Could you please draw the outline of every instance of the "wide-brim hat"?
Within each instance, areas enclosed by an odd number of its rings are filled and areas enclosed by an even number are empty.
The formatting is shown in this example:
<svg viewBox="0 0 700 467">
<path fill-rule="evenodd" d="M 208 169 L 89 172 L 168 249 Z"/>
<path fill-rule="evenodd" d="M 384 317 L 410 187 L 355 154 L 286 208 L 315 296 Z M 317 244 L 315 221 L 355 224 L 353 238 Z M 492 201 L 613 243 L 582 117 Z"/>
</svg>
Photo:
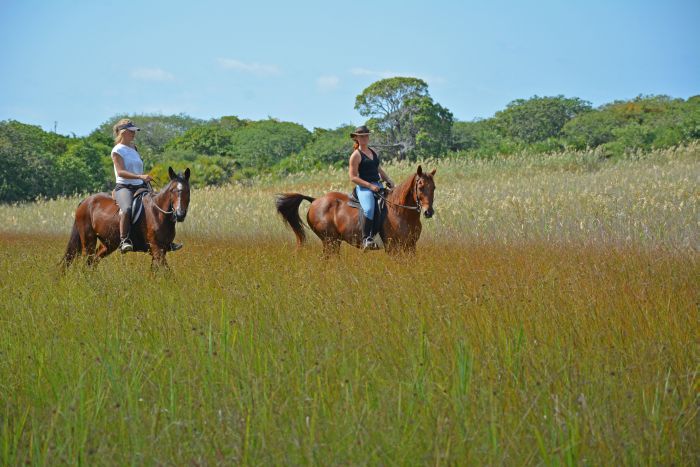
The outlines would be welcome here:
<svg viewBox="0 0 700 467">
<path fill-rule="evenodd" d="M 360 136 L 365 135 L 369 135 L 371 132 L 367 126 L 363 125 L 358 127 L 350 134 L 350 137 Z"/>
<path fill-rule="evenodd" d="M 119 131 L 124 130 L 128 130 L 136 132 L 136 131 L 140 131 L 140 128 L 135 125 L 132 121 L 129 121 L 121 125 L 119 125 L 118 129 Z"/>
</svg>

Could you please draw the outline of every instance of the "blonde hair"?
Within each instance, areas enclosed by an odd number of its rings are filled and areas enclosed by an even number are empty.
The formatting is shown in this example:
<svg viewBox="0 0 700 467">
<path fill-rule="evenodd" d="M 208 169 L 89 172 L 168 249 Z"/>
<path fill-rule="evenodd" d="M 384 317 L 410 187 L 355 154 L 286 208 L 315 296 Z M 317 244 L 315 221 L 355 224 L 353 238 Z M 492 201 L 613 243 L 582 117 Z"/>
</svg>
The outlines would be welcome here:
<svg viewBox="0 0 700 467">
<path fill-rule="evenodd" d="M 131 123 L 131 120 L 127 118 L 123 118 L 118 121 L 113 127 L 113 133 L 115 144 L 121 144 L 122 140 L 123 134 L 125 130 L 123 129 L 120 130 L 119 127 L 125 124 L 130 123 Z"/>
</svg>

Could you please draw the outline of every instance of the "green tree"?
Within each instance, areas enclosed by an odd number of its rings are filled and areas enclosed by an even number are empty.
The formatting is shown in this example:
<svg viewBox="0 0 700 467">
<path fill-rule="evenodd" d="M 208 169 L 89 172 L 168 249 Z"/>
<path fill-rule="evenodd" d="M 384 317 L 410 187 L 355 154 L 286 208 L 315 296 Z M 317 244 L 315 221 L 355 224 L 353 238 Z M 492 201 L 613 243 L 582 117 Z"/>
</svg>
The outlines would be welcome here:
<svg viewBox="0 0 700 467">
<path fill-rule="evenodd" d="M 180 150 L 191 151 L 196 154 L 201 155 L 234 157 L 233 142 L 233 135 L 236 130 L 236 128 L 214 124 L 201 125 L 190 129 L 181 135 L 171 140 L 166 146 L 166 150 Z"/>
<path fill-rule="evenodd" d="M 346 164 L 352 151 L 352 141 L 349 136 L 355 127 L 349 125 L 345 125 L 333 130 L 315 128 L 308 143 L 302 150 L 283 159 L 277 165 L 276 170 L 280 172 L 289 173 L 325 168 L 331 166 L 340 167 Z"/>
<path fill-rule="evenodd" d="M 190 117 L 184 114 L 172 115 L 134 114 L 136 115 L 117 115 L 100 125 L 96 132 L 113 142 L 112 128 L 120 118 L 131 118 L 141 129 L 135 142 L 142 157 L 147 166 L 156 161 L 156 156 L 162 152 L 170 141 L 191 129 L 205 124 L 205 121 Z"/>
<path fill-rule="evenodd" d="M 625 119 L 613 112 L 606 110 L 597 110 L 583 113 L 575 117 L 566 123 L 562 129 L 562 134 L 566 142 L 570 145 L 578 149 L 583 149 L 587 147 L 596 147 L 602 144 L 612 141 L 615 137 L 614 130 L 627 124 Z"/>
<path fill-rule="evenodd" d="M 591 110 L 591 104 L 578 98 L 568 98 L 561 95 L 553 97 L 543 97 L 535 96 L 527 100 L 521 99 L 510 102 L 504 110 L 497 112 L 494 118 L 501 132 L 508 137 L 521 140 L 527 143 L 531 143 L 559 137 L 562 129 L 567 122 L 578 115 Z"/>
<path fill-rule="evenodd" d="M 368 125 L 379 131 L 378 140 L 395 151 L 396 156 L 401 159 L 414 155 L 440 155 L 448 149 L 451 140 L 452 114 L 445 108 L 434 102 L 429 94 L 427 83 L 421 79 L 408 77 L 396 77 L 381 80 L 372 84 L 356 97 L 355 108 L 361 115 L 369 118 Z"/>
<path fill-rule="evenodd" d="M 230 142 L 233 156 L 243 167 L 250 167 L 260 170 L 269 168 L 291 154 L 301 151 L 310 138 L 311 134 L 308 130 L 299 124 L 268 119 L 249 123 L 241 128 L 233 131 Z"/>
<path fill-rule="evenodd" d="M 495 120 L 493 118 L 477 120 L 468 122 L 459 121 L 454 122 L 452 130 L 453 136 L 452 149 L 460 152 L 461 156 L 468 157 L 489 158 L 499 154 L 510 154 L 522 148 L 522 145 L 506 137 L 500 132 Z"/>
<path fill-rule="evenodd" d="M 67 151 L 57 157 L 55 161 L 56 176 L 54 178 L 56 186 L 53 191 L 55 194 L 66 195 L 77 193 L 83 193 L 94 192 L 107 189 L 114 184 L 114 179 L 110 154 L 111 147 L 86 138 L 77 140 L 68 147 Z"/>
<path fill-rule="evenodd" d="M 67 137 L 47 132 L 37 126 L 24 124 L 16 121 L 0 121 L 0 179 L 0 202 L 8 202 L 28 200 L 41 196 L 53 196 L 55 192 L 55 161 L 58 155 L 64 152 L 71 139 Z"/>
<path fill-rule="evenodd" d="M 237 162 L 230 158 L 217 156 L 199 156 L 191 160 L 170 160 L 155 165 L 150 172 L 154 179 L 156 186 L 163 186 L 169 182 L 168 167 L 172 166 L 176 172 L 178 171 L 182 172 L 189 167 L 192 174 L 190 181 L 194 187 L 221 185 L 230 181 L 232 176 L 239 168 Z"/>
</svg>

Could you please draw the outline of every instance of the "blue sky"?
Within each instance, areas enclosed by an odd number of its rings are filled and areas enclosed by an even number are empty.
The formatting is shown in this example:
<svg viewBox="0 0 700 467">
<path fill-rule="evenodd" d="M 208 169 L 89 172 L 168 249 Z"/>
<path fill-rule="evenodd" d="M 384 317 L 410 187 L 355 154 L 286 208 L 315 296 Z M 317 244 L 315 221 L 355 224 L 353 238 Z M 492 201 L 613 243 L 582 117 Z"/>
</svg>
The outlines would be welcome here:
<svg viewBox="0 0 700 467">
<path fill-rule="evenodd" d="M 14 119 L 52 129 L 56 121 L 58 133 L 84 135 L 117 113 L 185 113 L 202 119 L 231 115 L 253 119 L 272 117 L 314 127 L 333 128 L 345 123 L 365 123 L 353 108 L 355 96 L 375 80 L 396 75 L 421 77 L 429 83 L 431 95 L 461 120 L 488 117 L 514 99 L 559 94 L 586 99 L 596 105 L 641 94 L 665 94 L 685 98 L 700 93 L 700 1 L 467 1 L 427 0 L 330 2 L 298 0 L 294 2 L 250 1 L 74 1 L 0 0 L 0 120 Z"/>
</svg>

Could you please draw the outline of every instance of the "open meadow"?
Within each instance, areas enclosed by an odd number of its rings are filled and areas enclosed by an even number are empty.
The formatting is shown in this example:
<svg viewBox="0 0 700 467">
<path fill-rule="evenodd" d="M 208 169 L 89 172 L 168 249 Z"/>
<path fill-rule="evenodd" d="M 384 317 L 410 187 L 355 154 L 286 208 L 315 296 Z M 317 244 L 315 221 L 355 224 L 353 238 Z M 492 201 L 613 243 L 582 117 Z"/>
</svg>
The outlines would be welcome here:
<svg viewBox="0 0 700 467">
<path fill-rule="evenodd" d="M 111 255 L 92 270 L 80 265 L 61 275 L 57 266 L 65 248 L 78 197 L 0 207 L 0 464 L 322 464 L 478 464 L 697 465 L 700 459 L 700 314 L 700 146 L 696 144 L 613 161 L 593 152 L 515 156 L 475 161 L 457 160 L 423 161 L 424 169 L 436 168 L 435 217 L 426 221 L 416 256 L 391 258 L 382 252 L 362 253 L 344 245 L 339 258 L 323 259 L 315 236 L 301 251 L 273 209 L 275 192 L 296 191 L 313 196 L 351 189 L 344 171 L 331 170 L 193 191 L 188 217 L 177 229 L 186 249 L 167 256 L 172 272 L 152 274 L 148 255 Z M 385 168 L 397 182 L 406 178 L 417 164 L 395 163 Z"/>
</svg>

